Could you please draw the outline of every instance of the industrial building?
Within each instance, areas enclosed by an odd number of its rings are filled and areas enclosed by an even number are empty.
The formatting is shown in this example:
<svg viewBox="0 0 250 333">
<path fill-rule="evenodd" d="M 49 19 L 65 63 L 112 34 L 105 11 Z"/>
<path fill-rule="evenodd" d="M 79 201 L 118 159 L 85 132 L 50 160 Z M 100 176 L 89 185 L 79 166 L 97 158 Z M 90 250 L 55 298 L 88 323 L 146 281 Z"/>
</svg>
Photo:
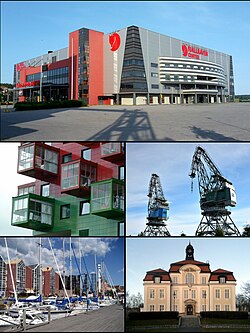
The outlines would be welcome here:
<svg viewBox="0 0 250 333">
<path fill-rule="evenodd" d="M 68 47 L 58 50 L 23 61 L 14 65 L 14 101 L 25 101 L 44 101 L 70 99 L 81 100 L 90 105 L 107 104 L 135 105 L 148 104 L 163 104 L 220 103 L 234 100 L 234 77 L 232 56 L 212 49 L 135 26 L 130 26 L 108 34 L 84 28 L 69 33 Z"/>
<path fill-rule="evenodd" d="M 167 271 L 159 268 L 147 272 L 143 281 L 144 289 L 144 307 L 141 311 L 178 311 L 180 315 L 198 315 L 202 311 L 236 311 L 236 280 L 232 272 L 222 269 L 211 271 L 209 263 L 201 262 L 194 259 L 194 249 L 190 242 L 186 249 L 186 259 L 170 264 L 170 269 Z"/>
<path fill-rule="evenodd" d="M 29 142 L 19 145 L 18 164 L 18 173 L 35 178 L 34 182 L 18 186 L 18 196 L 13 198 L 12 217 L 12 225 L 33 230 L 35 235 L 66 236 L 124 236 L 124 145 L 119 142 L 69 142 L 48 144 L 41 142 Z"/>
</svg>

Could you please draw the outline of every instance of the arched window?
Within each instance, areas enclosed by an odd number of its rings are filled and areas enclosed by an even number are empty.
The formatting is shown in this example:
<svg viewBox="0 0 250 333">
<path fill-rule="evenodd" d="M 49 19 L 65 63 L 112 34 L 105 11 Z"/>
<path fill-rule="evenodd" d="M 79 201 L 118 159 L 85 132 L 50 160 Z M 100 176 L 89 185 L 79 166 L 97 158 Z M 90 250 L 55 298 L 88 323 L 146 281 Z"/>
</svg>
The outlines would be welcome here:
<svg viewBox="0 0 250 333">
<path fill-rule="evenodd" d="M 194 284 L 194 275 L 191 273 L 187 273 L 186 278 L 186 284 Z"/>
</svg>

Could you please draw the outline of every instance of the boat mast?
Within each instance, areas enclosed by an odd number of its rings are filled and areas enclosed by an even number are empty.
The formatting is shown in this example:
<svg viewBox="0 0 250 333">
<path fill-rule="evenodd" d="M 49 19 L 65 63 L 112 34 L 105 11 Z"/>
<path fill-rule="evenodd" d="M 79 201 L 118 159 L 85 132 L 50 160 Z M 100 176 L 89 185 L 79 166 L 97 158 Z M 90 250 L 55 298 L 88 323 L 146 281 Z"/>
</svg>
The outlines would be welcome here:
<svg viewBox="0 0 250 333">
<path fill-rule="evenodd" d="M 72 297 L 72 249 L 71 236 L 70 239 L 70 297 Z"/>
<path fill-rule="evenodd" d="M 43 288 L 42 283 L 42 270 L 41 255 L 42 240 L 40 237 L 39 246 L 39 289 L 40 299 L 40 303 L 42 303 Z"/>
<path fill-rule="evenodd" d="M 15 304 L 19 303 L 18 302 L 16 289 L 14 281 L 12 269 L 10 260 L 8 247 L 7 242 L 6 236 L 4 239 L 5 239 L 6 250 L 7 252 L 8 259 L 10 271 L 11 279 L 14 293 L 15 299 Z"/>
</svg>

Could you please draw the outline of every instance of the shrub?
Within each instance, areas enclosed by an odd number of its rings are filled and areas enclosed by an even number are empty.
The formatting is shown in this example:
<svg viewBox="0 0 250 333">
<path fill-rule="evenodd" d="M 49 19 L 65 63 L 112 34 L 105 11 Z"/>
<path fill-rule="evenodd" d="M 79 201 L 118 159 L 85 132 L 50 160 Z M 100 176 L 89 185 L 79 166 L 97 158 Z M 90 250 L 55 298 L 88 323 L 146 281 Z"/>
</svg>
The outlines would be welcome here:
<svg viewBox="0 0 250 333">
<path fill-rule="evenodd" d="M 213 318 L 230 319 L 248 319 L 248 312 L 246 311 L 210 311 L 206 312 L 200 312 L 201 318 Z"/>
<path fill-rule="evenodd" d="M 128 316 L 130 320 L 144 320 L 169 319 L 174 319 L 178 318 L 179 312 L 175 311 L 170 311 L 166 312 L 162 311 L 160 312 L 138 312 L 140 313 L 135 312 L 131 312 Z"/>
<path fill-rule="evenodd" d="M 17 111 L 32 110 L 47 109 L 60 108 L 77 107 L 86 106 L 86 104 L 81 101 L 77 100 L 62 100 L 64 101 L 60 101 L 40 102 L 17 102 L 15 105 L 16 112 Z"/>
</svg>

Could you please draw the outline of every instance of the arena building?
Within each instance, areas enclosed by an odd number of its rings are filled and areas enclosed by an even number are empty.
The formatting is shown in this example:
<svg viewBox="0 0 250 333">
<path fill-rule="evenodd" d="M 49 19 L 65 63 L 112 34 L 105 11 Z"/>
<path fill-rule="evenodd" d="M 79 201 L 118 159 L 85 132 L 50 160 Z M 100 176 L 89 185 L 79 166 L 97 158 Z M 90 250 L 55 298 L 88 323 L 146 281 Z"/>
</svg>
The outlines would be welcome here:
<svg viewBox="0 0 250 333">
<path fill-rule="evenodd" d="M 48 51 L 48 53 L 14 65 L 14 101 L 37 100 L 49 101 L 47 100 L 80 99 L 90 105 L 107 104 L 136 105 L 149 104 L 214 103 L 234 101 L 234 81 L 232 56 L 198 45 L 154 32 L 135 26 L 130 26 L 109 34 L 84 28 L 69 33 L 69 47 L 56 51 Z"/>
</svg>

